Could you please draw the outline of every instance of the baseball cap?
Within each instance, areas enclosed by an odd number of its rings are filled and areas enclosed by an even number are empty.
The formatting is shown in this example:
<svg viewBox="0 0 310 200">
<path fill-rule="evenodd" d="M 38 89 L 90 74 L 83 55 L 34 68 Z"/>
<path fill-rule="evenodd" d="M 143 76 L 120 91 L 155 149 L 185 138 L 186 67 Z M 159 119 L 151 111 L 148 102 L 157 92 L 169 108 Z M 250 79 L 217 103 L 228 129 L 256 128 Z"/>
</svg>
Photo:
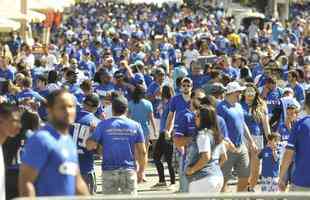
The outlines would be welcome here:
<svg viewBox="0 0 310 200">
<path fill-rule="evenodd" d="M 226 93 L 229 94 L 236 92 L 245 90 L 246 88 L 245 86 L 241 86 L 238 82 L 235 81 L 233 82 L 228 83 L 227 87 L 226 85 L 226 91 L 227 89 Z"/>
<path fill-rule="evenodd" d="M 291 99 L 291 101 L 289 101 L 287 105 L 287 109 L 295 109 L 299 110 L 301 107 L 298 101 L 294 99 Z"/>
<path fill-rule="evenodd" d="M 292 88 L 287 87 L 283 89 L 283 93 L 293 93 L 294 95 L 294 92 Z"/>
<path fill-rule="evenodd" d="M 181 83 L 188 82 L 192 84 L 192 80 L 188 77 L 184 77 L 181 82 Z"/>
<path fill-rule="evenodd" d="M 212 85 L 211 90 L 211 94 L 215 94 L 222 93 L 226 92 L 226 89 L 222 83 L 215 83 L 213 84 Z"/>
<path fill-rule="evenodd" d="M 98 107 L 100 102 L 100 99 L 98 95 L 94 93 L 92 94 L 90 94 L 85 97 L 84 103 L 90 106 L 94 107 Z"/>
<path fill-rule="evenodd" d="M 144 84 L 144 78 L 143 74 L 139 73 L 136 73 L 134 76 L 134 84 Z"/>
</svg>

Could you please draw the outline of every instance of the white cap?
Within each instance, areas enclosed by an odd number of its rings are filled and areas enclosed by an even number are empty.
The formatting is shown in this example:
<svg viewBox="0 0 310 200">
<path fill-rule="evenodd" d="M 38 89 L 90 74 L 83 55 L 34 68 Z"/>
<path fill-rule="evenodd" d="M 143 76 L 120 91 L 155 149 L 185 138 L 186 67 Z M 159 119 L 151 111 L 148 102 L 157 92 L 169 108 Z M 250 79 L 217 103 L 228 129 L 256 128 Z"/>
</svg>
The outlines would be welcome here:
<svg viewBox="0 0 310 200">
<path fill-rule="evenodd" d="M 238 82 L 235 81 L 233 82 L 228 83 L 227 87 L 226 85 L 226 94 L 230 94 L 238 91 L 242 91 L 246 89 L 246 88 L 245 86 L 241 86 Z"/>
</svg>

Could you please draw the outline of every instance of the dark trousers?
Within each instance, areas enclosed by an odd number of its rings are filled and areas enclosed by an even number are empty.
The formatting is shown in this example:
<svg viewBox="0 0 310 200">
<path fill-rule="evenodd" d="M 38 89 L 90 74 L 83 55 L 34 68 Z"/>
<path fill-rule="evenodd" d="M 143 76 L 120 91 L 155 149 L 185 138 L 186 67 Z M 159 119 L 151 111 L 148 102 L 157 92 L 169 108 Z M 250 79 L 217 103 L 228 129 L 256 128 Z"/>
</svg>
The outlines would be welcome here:
<svg viewBox="0 0 310 200">
<path fill-rule="evenodd" d="M 6 199 L 9 200 L 15 198 L 19 196 L 18 191 L 18 180 L 19 170 L 17 169 L 7 169 L 6 172 Z"/>
<path fill-rule="evenodd" d="M 173 146 L 172 141 L 166 141 L 163 133 L 161 133 L 157 142 L 155 146 L 154 153 L 154 160 L 157 170 L 159 177 L 159 182 L 163 183 L 164 181 L 165 183 L 164 167 L 162 161 L 161 163 L 162 156 L 165 156 L 165 159 L 168 165 L 169 172 L 170 176 L 170 180 L 171 184 L 175 184 L 175 173 L 174 169 L 172 165 L 173 150 Z"/>
<path fill-rule="evenodd" d="M 95 194 L 96 192 L 96 177 L 94 172 L 91 172 L 87 173 L 83 173 L 81 174 L 85 182 L 86 183 L 91 194 Z"/>
</svg>

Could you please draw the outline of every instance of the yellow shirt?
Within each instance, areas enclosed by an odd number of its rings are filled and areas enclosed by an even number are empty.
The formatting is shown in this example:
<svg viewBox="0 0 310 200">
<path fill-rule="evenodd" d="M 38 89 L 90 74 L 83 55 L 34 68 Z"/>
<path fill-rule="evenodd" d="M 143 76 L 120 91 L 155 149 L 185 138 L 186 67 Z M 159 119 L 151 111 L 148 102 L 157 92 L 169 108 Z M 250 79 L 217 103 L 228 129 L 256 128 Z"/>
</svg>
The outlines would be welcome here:
<svg viewBox="0 0 310 200">
<path fill-rule="evenodd" d="M 237 47 L 239 47 L 241 42 L 241 39 L 239 35 L 235 33 L 232 33 L 228 35 L 227 38 L 229 41 Z"/>
</svg>

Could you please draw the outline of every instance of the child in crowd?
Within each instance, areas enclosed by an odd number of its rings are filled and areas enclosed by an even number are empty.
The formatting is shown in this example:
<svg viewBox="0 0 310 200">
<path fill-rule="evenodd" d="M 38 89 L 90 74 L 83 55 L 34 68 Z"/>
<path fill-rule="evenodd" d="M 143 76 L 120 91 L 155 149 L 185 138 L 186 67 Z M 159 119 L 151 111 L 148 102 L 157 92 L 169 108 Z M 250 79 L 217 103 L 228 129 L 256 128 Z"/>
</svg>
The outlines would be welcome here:
<svg viewBox="0 0 310 200">
<path fill-rule="evenodd" d="M 277 192 L 278 190 L 278 182 L 279 174 L 280 158 L 278 148 L 279 141 L 280 137 L 278 133 L 273 133 L 269 135 L 268 136 L 268 143 L 266 147 L 262 149 L 260 153 L 258 155 L 259 159 L 262 159 L 262 181 L 261 188 L 262 192 Z"/>
</svg>

